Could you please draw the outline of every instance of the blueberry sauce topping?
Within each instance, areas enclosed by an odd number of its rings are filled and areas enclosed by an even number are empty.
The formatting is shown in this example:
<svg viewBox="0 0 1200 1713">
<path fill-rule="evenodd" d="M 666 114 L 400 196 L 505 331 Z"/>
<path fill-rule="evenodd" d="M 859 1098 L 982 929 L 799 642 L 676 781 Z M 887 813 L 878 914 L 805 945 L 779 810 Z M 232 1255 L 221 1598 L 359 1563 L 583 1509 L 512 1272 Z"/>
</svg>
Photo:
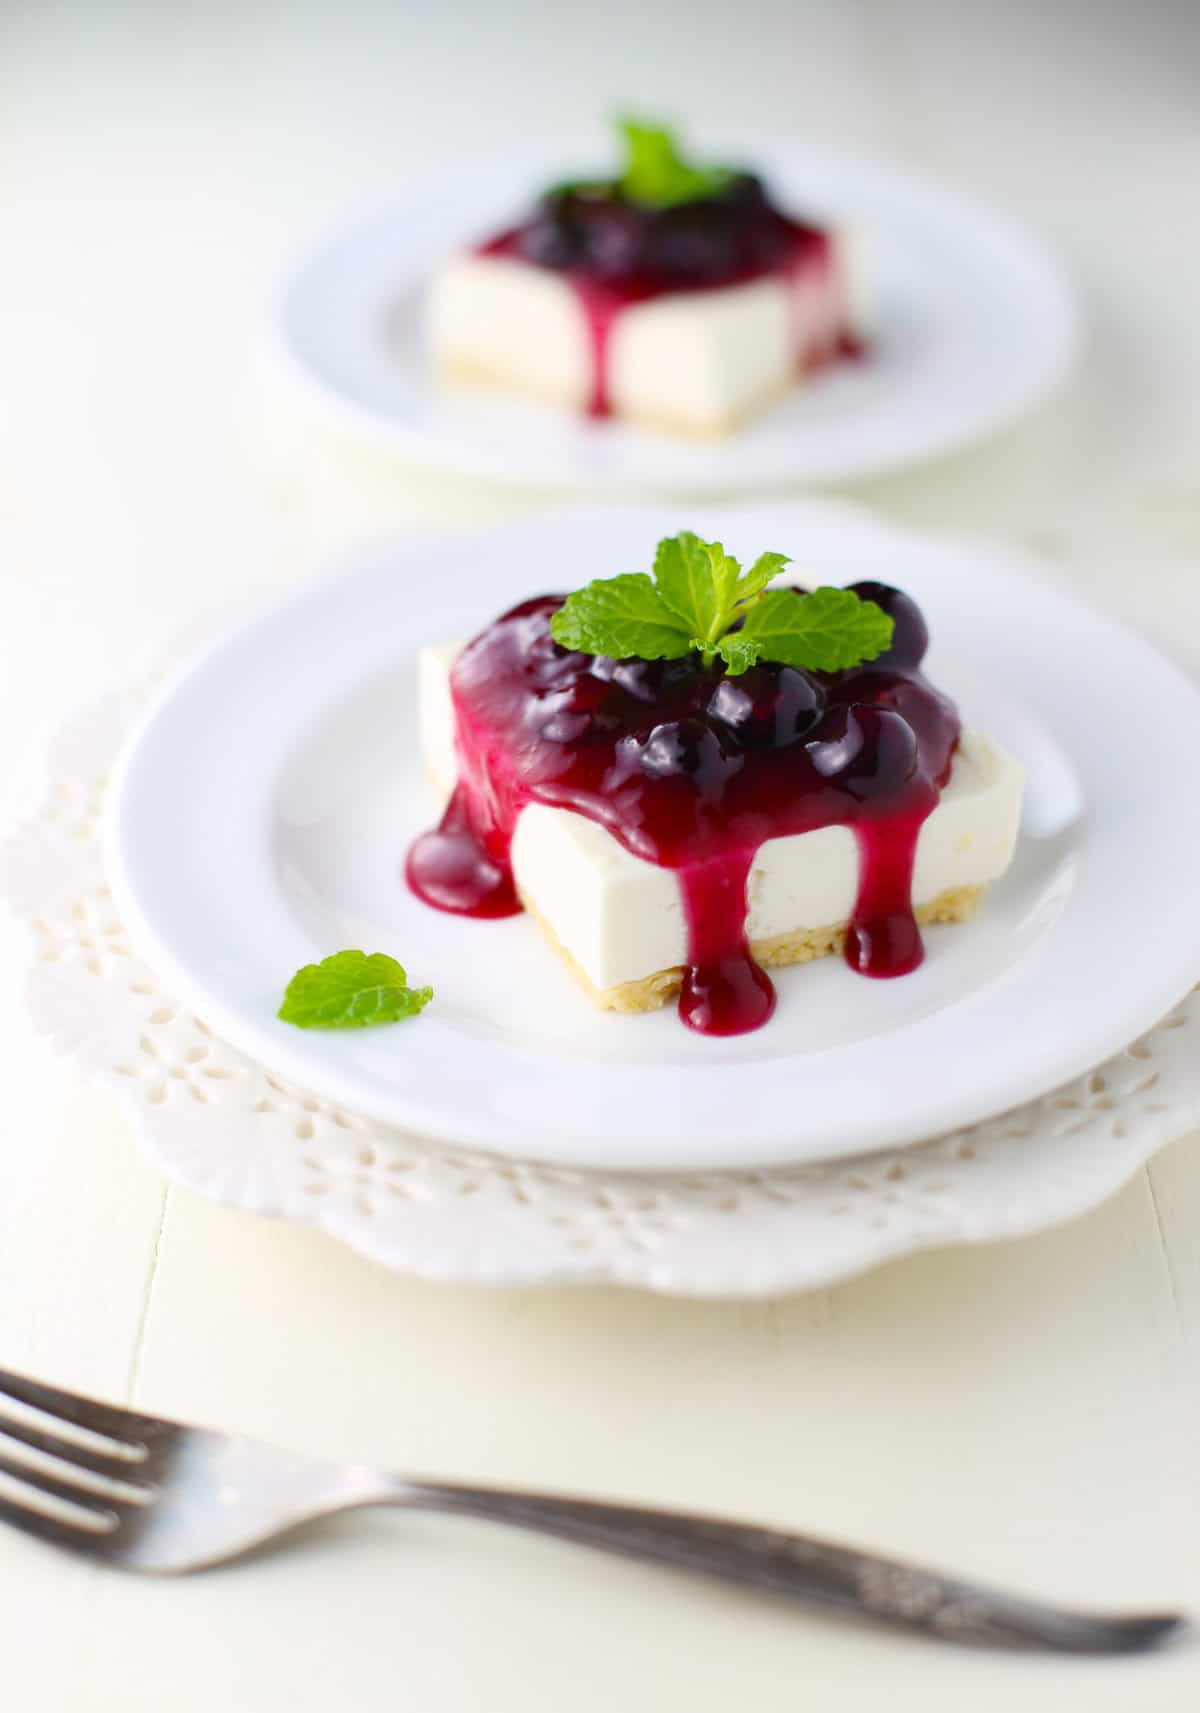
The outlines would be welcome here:
<svg viewBox="0 0 1200 1713">
<path fill-rule="evenodd" d="M 922 961 L 921 939 L 911 908 L 911 880 L 918 834 L 949 774 L 960 729 L 956 709 L 919 672 L 928 636 L 919 609 L 904 593 L 876 583 L 853 586 L 892 615 L 896 626 L 888 655 L 849 671 L 823 674 L 763 663 L 734 678 L 694 654 L 674 661 L 615 660 L 566 651 L 550 637 L 549 621 L 563 599 L 552 595 L 521 603 L 483 632 L 460 654 L 451 675 L 459 767 L 459 781 L 439 827 L 416 840 L 407 857 L 407 879 L 416 894 L 436 908 L 479 917 L 507 916 L 519 910 L 508 856 L 517 816 L 530 801 L 572 810 L 602 825 L 633 854 L 678 873 L 690 943 L 679 1006 L 684 1022 L 704 1033 L 734 1035 L 766 1023 L 776 1003 L 772 984 L 750 955 L 746 934 L 747 884 L 758 849 L 766 840 L 838 824 L 852 828 L 860 854 L 859 891 L 846 945 L 847 962 L 866 976 L 906 974 Z"/>
<path fill-rule="evenodd" d="M 647 293 L 715 287 L 754 277 L 785 265 L 800 235 L 819 238 L 817 229 L 791 221 L 773 207 L 759 178 L 740 172 L 715 194 L 669 207 L 651 207 L 627 199 L 612 182 L 560 186 L 540 198 L 530 219 L 512 234 L 512 253 L 536 265 L 612 283 L 641 282 Z"/>
<path fill-rule="evenodd" d="M 823 295 L 841 294 L 837 256 L 828 234 L 817 226 L 789 218 L 773 206 L 760 179 L 745 172 L 733 174 L 717 193 L 673 206 L 651 207 L 628 199 L 615 181 L 565 185 L 545 193 L 528 220 L 478 246 L 479 255 L 517 259 L 557 272 L 572 286 L 583 314 L 592 356 L 591 415 L 609 415 L 608 352 L 615 321 L 626 308 L 663 294 L 723 288 L 775 275 L 794 289 L 797 301 L 796 368 L 802 371 L 840 352 L 851 354 L 859 348 L 848 327 L 829 326 L 815 339 L 799 312 L 800 295 L 819 283 Z"/>
</svg>

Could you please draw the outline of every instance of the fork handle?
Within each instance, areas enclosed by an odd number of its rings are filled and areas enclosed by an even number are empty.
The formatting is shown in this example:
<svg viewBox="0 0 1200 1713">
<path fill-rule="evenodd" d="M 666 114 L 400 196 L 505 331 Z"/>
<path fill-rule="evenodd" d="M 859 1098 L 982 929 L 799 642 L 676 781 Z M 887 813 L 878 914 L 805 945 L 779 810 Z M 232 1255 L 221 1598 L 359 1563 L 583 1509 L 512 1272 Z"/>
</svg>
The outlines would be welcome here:
<svg viewBox="0 0 1200 1713">
<path fill-rule="evenodd" d="M 367 1481 L 353 1504 L 390 1503 L 508 1524 L 515 1527 L 957 1641 L 1037 1647 L 1073 1653 L 1132 1653 L 1152 1645 L 1181 1622 L 1175 1614 L 1092 1615 L 1030 1602 L 896 1560 L 870 1554 L 814 1538 L 717 1518 L 558 1496 L 375 1475 Z"/>
</svg>

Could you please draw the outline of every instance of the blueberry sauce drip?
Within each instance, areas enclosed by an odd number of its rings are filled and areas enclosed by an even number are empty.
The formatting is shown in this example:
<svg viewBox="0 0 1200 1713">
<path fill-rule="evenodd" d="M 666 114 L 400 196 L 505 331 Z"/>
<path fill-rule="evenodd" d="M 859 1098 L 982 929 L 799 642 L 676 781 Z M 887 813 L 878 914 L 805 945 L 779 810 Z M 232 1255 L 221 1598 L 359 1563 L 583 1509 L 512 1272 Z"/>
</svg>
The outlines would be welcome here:
<svg viewBox="0 0 1200 1713">
<path fill-rule="evenodd" d="M 782 278 L 793 288 L 797 304 L 796 369 L 811 368 L 839 353 L 854 354 L 860 349 L 843 315 L 814 334 L 799 312 L 803 294 L 817 290 L 825 297 L 841 291 L 834 248 L 823 229 L 785 216 L 772 205 L 759 178 L 741 172 L 715 195 L 667 208 L 646 207 L 626 199 L 614 183 L 567 185 L 546 192 L 527 221 L 478 246 L 479 255 L 514 258 L 559 273 L 574 289 L 585 321 L 591 356 L 590 415 L 603 417 L 611 413 L 608 354 L 615 323 L 626 308 L 664 294 L 717 289 L 772 276 Z"/>
<path fill-rule="evenodd" d="M 896 623 L 888 652 L 867 665 L 830 675 L 763 663 L 732 679 L 694 654 L 677 661 L 616 660 L 566 651 L 549 634 L 561 596 L 524 601 L 483 632 L 460 654 L 451 674 L 459 780 L 439 827 L 417 839 L 408 854 L 406 874 L 413 892 L 436 908 L 482 918 L 518 912 L 509 856 L 517 816 L 530 801 L 572 810 L 600 824 L 637 857 L 677 871 L 688 932 L 688 954 L 679 1007 L 685 1023 L 706 1034 L 739 1034 L 767 1022 L 776 1003 L 772 984 L 750 955 L 746 932 L 747 884 L 758 848 L 769 839 L 841 824 L 853 830 L 859 851 L 859 889 L 845 948 L 848 963 L 866 976 L 887 977 L 908 973 L 921 962 L 922 945 L 911 907 L 912 870 L 919 831 L 948 777 L 961 728 L 955 708 L 919 671 L 928 636 L 919 608 L 902 592 L 877 583 L 858 583 L 855 592 L 882 605 Z"/>
</svg>

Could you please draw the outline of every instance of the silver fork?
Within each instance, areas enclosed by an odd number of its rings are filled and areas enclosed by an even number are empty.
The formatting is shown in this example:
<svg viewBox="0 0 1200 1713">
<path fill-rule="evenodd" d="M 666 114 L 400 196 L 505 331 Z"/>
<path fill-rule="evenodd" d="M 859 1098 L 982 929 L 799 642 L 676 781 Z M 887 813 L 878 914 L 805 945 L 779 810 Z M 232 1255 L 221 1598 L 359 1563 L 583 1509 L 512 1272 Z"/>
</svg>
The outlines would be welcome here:
<svg viewBox="0 0 1200 1713">
<path fill-rule="evenodd" d="M 1178 1613 L 1093 1614 L 1033 1603 L 912 1565 L 807 1537 L 729 1520 L 537 1493 L 419 1480 L 354 1464 L 342 1465 L 305 1458 L 246 1438 L 145 1416 L 0 1370 L 0 1518 L 43 1540 L 111 1566 L 142 1573 L 184 1573 L 225 1563 L 315 1518 L 376 1504 L 450 1513 L 498 1522 L 953 1640 L 1038 1647 L 1074 1653 L 1130 1653 L 1150 1647 L 1183 1624 Z"/>
</svg>

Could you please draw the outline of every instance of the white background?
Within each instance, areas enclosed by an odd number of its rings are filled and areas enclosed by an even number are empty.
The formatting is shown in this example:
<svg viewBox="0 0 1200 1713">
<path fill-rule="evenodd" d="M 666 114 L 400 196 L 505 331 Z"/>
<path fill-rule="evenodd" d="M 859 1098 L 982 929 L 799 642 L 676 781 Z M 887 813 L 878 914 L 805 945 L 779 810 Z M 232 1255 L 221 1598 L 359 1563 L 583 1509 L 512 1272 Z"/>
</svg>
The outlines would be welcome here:
<svg viewBox="0 0 1200 1713">
<path fill-rule="evenodd" d="M 30 749 L 76 700 L 127 679 L 197 612 L 292 581 L 350 535 L 414 521 L 489 520 L 536 501 L 446 485 L 321 436 L 314 420 L 249 378 L 265 295 L 292 253 L 331 221 L 389 200 L 423 172 L 572 133 L 621 104 L 782 128 L 933 171 L 1027 215 L 1061 249 L 1087 295 L 1093 336 L 1082 374 L 1059 402 L 981 451 L 857 490 L 897 519 L 1036 547 L 1054 569 L 1200 668 L 1200 346 L 1197 334 L 1200 12 L 1189 4 L 930 0 L 589 5 L 137 4 L 0 2 L 0 807 L 27 802 Z M 326 1453 L 430 1470 L 725 1509 L 874 1543 L 1063 1598 L 1200 1606 L 1200 1158 L 1180 1143 L 1104 1210 L 1064 1231 L 1010 1247 L 923 1257 L 829 1293 L 759 1306 L 676 1304 L 612 1292 L 491 1294 L 411 1284 L 382 1274 L 316 1236 L 225 1212 L 165 1187 L 143 1166 L 110 1098 L 81 1086 L 31 1034 L 20 1003 L 21 932 L 0 924 L 4 1102 L 0 1165 L 0 1362 Z M 1200 1641 L 1141 1662 L 1083 1663 L 966 1654 L 867 1632 L 481 1528 L 380 1516 L 349 1520 L 268 1562 L 185 1584 L 124 1583 L 0 1534 L 0 1645 L 6 1706 L 72 1712 L 209 1709 L 728 1709 L 1192 1709 L 1200 1692 Z M 1112 685 L 1136 720 L 1138 685 Z"/>
</svg>

